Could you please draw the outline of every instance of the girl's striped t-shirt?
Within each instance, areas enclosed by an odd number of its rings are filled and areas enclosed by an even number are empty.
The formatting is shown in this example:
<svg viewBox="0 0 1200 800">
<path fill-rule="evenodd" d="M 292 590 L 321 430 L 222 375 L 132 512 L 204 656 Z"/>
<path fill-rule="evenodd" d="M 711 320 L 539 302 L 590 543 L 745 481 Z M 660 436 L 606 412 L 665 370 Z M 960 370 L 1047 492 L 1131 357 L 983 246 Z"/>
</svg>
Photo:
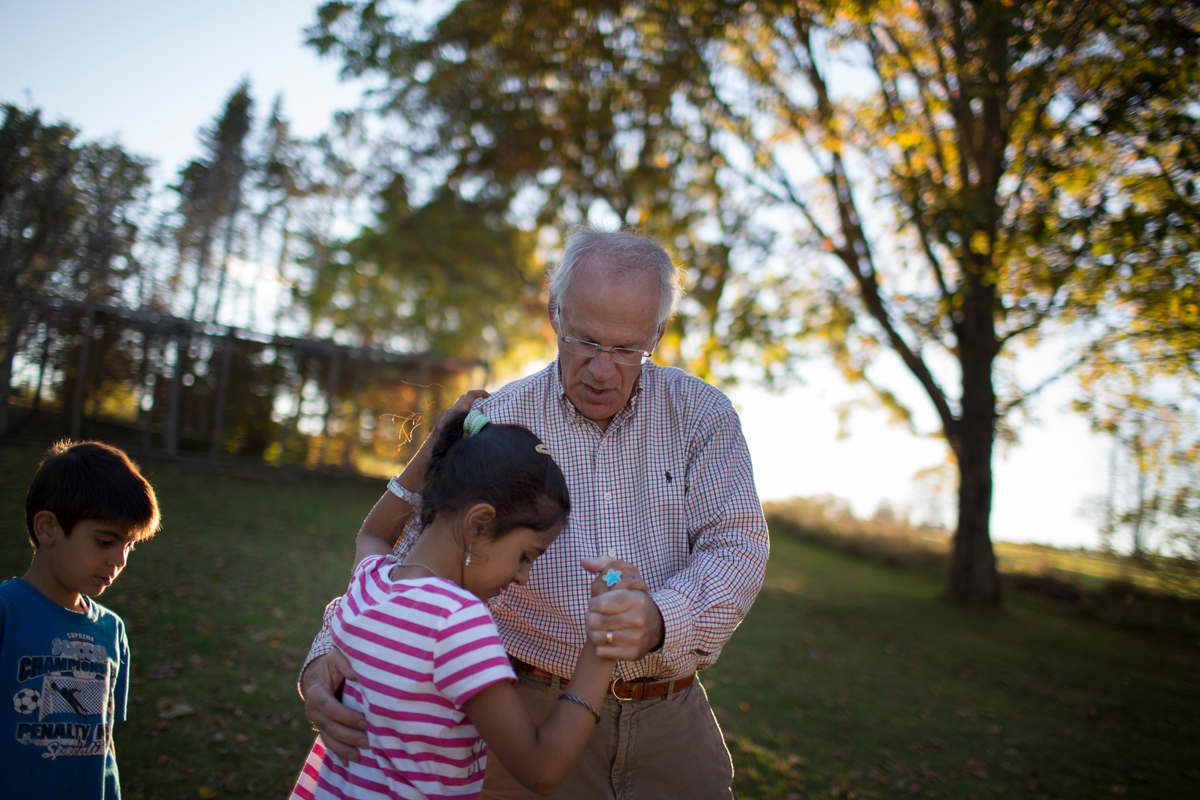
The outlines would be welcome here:
<svg viewBox="0 0 1200 800">
<path fill-rule="evenodd" d="M 356 568 L 331 628 L 335 644 L 349 659 L 359 679 L 347 681 L 342 701 L 367 716 L 370 745 L 358 762 L 343 763 L 317 739 L 291 796 L 300 800 L 332 798 L 475 798 L 480 794 L 487 755 L 486 746 L 462 708 L 465 702 L 488 685 L 504 680 L 515 681 L 515 676 L 487 607 L 475 595 L 440 577 L 393 581 L 388 575 L 399 560 L 391 555 L 365 558 Z"/>
</svg>

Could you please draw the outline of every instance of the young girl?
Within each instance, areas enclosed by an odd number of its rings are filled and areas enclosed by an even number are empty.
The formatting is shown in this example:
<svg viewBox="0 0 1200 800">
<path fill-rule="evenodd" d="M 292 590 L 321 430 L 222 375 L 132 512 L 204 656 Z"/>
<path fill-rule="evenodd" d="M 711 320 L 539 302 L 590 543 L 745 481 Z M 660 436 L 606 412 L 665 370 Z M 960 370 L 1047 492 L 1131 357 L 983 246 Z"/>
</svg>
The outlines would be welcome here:
<svg viewBox="0 0 1200 800">
<path fill-rule="evenodd" d="M 331 625 L 335 644 L 348 657 L 358 678 L 346 682 L 344 700 L 367 716 L 370 745 L 356 762 L 343 763 L 316 740 L 295 788 L 292 798 L 476 798 L 481 790 L 488 749 L 532 792 L 551 794 L 573 766 L 593 729 L 614 665 L 597 657 L 593 643 L 586 643 L 562 700 L 540 726 L 535 726 L 514 689 L 515 676 L 485 602 L 513 582 L 525 583 L 535 559 L 557 538 L 569 509 L 566 482 L 546 447 L 523 426 L 488 424 L 478 411 L 449 415 L 436 437 L 424 484 L 420 537 L 401 563 L 385 539 L 360 535 L 351 583 Z M 613 561 L 593 583 L 593 595 L 614 587 L 647 589 L 628 564 Z"/>
</svg>

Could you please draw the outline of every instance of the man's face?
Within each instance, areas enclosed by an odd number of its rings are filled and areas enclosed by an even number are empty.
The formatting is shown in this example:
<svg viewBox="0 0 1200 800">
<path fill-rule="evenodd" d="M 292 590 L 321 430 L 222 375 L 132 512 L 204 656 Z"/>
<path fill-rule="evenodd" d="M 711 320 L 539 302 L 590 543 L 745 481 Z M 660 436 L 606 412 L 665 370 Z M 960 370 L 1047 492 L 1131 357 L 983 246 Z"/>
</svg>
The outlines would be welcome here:
<svg viewBox="0 0 1200 800">
<path fill-rule="evenodd" d="M 605 348 L 620 347 L 650 351 L 656 346 L 659 334 L 654 328 L 658 310 L 660 291 L 656 278 L 650 273 L 618 274 L 593 261 L 581 265 L 563 299 L 563 308 L 551 314 L 552 325 L 559 337 L 559 356 L 563 389 L 578 411 L 604 429 L 628 401 L 641 370 L 640 365 L 617 365 L 608 352 L 589 358 L 573 354 L 564 348 L 560 337 L 566 336 L 599 344 Z"/>
</svg>

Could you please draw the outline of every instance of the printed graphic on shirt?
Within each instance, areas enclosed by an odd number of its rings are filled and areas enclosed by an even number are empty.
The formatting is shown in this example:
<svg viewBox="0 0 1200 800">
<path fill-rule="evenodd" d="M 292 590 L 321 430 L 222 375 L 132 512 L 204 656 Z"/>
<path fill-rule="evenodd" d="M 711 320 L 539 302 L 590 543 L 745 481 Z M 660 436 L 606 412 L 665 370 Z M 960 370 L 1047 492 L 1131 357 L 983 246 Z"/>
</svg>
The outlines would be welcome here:
<svg viewBox="0 0 1200 800">
<path fill-rule="evenodd" d="M 66 639 L 53 638 L 49 654 L 30 654 L 19 657 L 16 680 L 22 685 L 12 697 L 13 708 L 20 716 L 14 732 L 16 743 L 44 749 L 41 756 L 52 760 L 60 757 L 100 755 L 105 753 L 109 737 L 108 730 L 113 714 L 110 686 L 115 677 L 116 665 L 110 662 L 107 649 L 87 634 L 71 632 Z"/>
</svg>

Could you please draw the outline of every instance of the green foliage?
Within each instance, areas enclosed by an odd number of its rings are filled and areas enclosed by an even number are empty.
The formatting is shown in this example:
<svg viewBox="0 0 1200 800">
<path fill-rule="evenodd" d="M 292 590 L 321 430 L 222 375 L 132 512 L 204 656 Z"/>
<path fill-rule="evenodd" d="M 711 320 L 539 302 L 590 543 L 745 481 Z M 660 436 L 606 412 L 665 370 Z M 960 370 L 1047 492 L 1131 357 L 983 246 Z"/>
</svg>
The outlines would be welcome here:
<svg viewBox="0 0 1200 800">
<path fill-rule="evenodd" d="M 243 81 L 229 97 L 222 112 L 211 127 L 201 132 L 202 144 L 207 152 L 181 169 L 179 183 L 173 187 L 180 195 L 178 212 L 181 222 L 176 231 L 181 270 L 185 256 L 193 260 L 195 275 L 188 318 L 195 319 L 201 296 L 201 288 L 209 276 L 210 262 L 218 234 L 224 228 L 224 251 L 211 318 L 216 322 L 243 201 L 243 181 L 248 171 L 245 143 L 252 125 L 252 103 L 247 82 Z"/>
<path fill-rule="evenodd" d="M 309 41 L 323 53 L 341 56 L 348 74 L 382 79 L 382 109 L 401 118 L 412 133 L 406 145 L 426 179 L 472 201 L 515 212 L 558 231 L 600 209 L 660 237 L 685 270 L 690 298 L 659 349 L 659 357 L 680 360 L 702 377 L 732 377 L 733 342 L 755 342 L 768 373 L 785 361 L 772 333 L 776 321 L 747 278 L 733 269 L 734 242 L 750 257 L 765 253 L 771 235 L 751 223 L 752 201 L 728 190 L 720 179 L 722 126 L 718 119 L 695 112 L 714 101 L 709 44 L 736 15 L 736 9 L 720 3 L 607 3 L 590 4 L 458 2 L 432 25 L 426 27 L 378 2 L 328 3 L 321 7 Z M 792 289 L 788 281 L 775 280 L 771 287 L 784 295 Z"/>
<path fill-rule="evenodd" d="M 535 258 L 533 236 L 505 222 L 505 208 L 494 202 L 465 200 L 443 189 L 420 207 L 411 207 L 405 179 L 398 175 L 380 193 L 377 221 L 352 240 L 330 244 L 317 268 L 315 281 L 304 302 L 314 323 L 327 319 L 338 331 L 351 332 L 367 346 L 399 338 L 409 351 L 451 353 L 464 358 L 494 359 L 518 348 L 522 339 L 544 338 L 545 305 L 541 293 L 541 263 Z"/>
<path fill-rule="evenodd" d="M 316 49 L 342 57 L 346 73 L 381 80 L 382 109 L 400 116 L 413 131 L 415 160 L 459 195 L 496 201 L 560 227 L 605 205 L 620 219 L 660 235 L 688 267 L 689 299 L 664 348 L 702 376 L 730 377 L 734 355 L 754 353 L 769 379 L 785 377 L 807 350 L 796 339 L 807 336 L 829 350 L 850 379 L 864 381 L 898 420 L 913 419 L 899 394 L 874 380 L 880 350 L 894 352 L 927 394 L 962 474 L 959 530 L 963 544 L 951 585 L 968 602 L 995 602 L 988 528 L 991 458 L 995 437 L 1016 435 L 1008 418 L 1028 397 L 999 359 L 1009 342 L 1035 339 L 1048 325 L 1086 323 L 1090 336 L 1078 360 L 1114 353 L 1119 342 L 1179 365 L 1192 359 L 1195 209 L 1197 46 L 1195 9 L 1155 3 L 967 0 L 726 4 L 722 2 L 558 4 L 463 0 L 428 25 L 402 14 L 403 5 L 366 1 L 326 3 L 309 33 Z M 763 256 L 807 264 L 779 270 Z"/>
<path fill-rule="evenodd" d="M 118 145 L 76 141 L 77 131 L 67 123 L 46 124 L 39 112 L 5 104 L 0 132 L 0 312 L 7 321 L 19 292 L 36 292 L 73 299 L 105 300 L 118 293 L 122 280 L 137 273 L 131 249 L 140 232 L 136 222 L 138 209 L 145 199 L 149 162 L 126 152 Z"/>
</svg>

